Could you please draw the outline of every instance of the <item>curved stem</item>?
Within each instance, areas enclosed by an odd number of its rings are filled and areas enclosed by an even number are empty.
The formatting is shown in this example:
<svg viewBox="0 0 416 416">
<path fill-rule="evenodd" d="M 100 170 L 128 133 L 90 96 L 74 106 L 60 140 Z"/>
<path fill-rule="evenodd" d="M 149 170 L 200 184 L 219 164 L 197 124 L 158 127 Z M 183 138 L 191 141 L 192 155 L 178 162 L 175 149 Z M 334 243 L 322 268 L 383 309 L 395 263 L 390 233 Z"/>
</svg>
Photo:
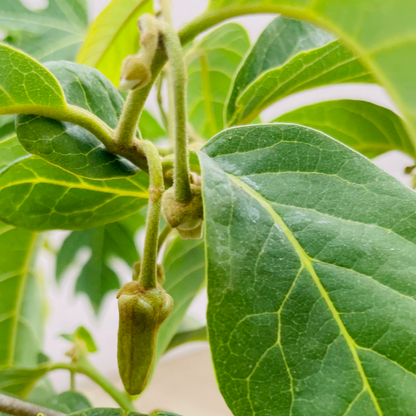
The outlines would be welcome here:
<svg viewBox="0 0 416 416">
<path fill-rule="evenodd" d="M 61 412 L 46 408 L 30 403 L 14 398 L 1 394 L 0 395 L 0 411 L 11 415 L 18 416 L 37 416 L 38 414 L 42 414 L 46 416 L 65 416 L 65 414 Z"/>
<path fill-rule="evenodd" d="M 162 246 L 166 240 L 166 239 L 172 230 L 168 223 L 163 229 L 160 234 L 158 240 L 158 254 L 160 251 Z"/>
<path fill-rule="evenodd" d="M 186 96 L 186 90 L 185 69 L 180 41 L 172 26 L 165 22 L 161 22 L 161 26 L 163 30 L 165 48 L 168 56 L 171 67 L 172 84 L 174 96 L 175 106 L 175 161 L 174 182 L 175 198 L 178 202 L 187 203 L 192 198 L 190 184 L 190 175 L 187 144 L 187 119 Z"/>
<path fill-rule="evenodd" d="M 158 243 L 159 221 L 161 206 L 161 198 L 164 188 L 164 184 L 162 166 L 161 160 L 158 152 L 155 146 L 150 141 L 142 140 L 140 144 L 147 157 L 149 169 L 150 186 L 149 187 L 149 202 L 146 223 L 146 232 L 143 256 L 141 263 L 140 277 L 139 281 L 144 288 L 155 288 L 157 285 L 157 255 Z"/>
<path fill-rule="evenodd" d="M 55 363 L 50 366 L 50 371 L 61 369 L 69 370 L 69 371 L 78 373 L 86 375 L 88 377 L 101 387 L 103 390 L 109 394 L 119 406 L 125 410 L 132 411 L 136 411 L 136 410 L 127 394 L 117 389 L 112 383 L 96 370 L 96 368 L 92 366 L 88 360 L 84 358 L 81 358 L 78 363 L 74 364 L 70 363 Z"/>
</svg>

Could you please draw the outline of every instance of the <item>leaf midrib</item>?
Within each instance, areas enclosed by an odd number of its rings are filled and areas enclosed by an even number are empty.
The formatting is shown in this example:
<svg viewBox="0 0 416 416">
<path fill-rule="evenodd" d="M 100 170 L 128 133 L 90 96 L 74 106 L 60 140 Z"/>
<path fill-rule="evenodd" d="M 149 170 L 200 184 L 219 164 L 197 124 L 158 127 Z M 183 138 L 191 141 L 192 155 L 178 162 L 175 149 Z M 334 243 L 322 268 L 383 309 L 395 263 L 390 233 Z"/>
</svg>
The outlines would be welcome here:
<svg viewBox="0 0 416 416">
<path fill-rule="evenodd" d="M 305 251 L 281 217 L 273 210 L 269 204 L 261 195 L 251 188 L 238 178 L 232 175 L 227 174 L 233 181 L 249 195 L 260 203 L 263 208 L 267 211 L 274 221 L 281 229 L 288 239 L 298 256 L 303 266 L 309 273 L 313 280 L 339 328 L 341 333 L 346 341 L 363 383 L 364 389 L 367 390 L 376 409 L 379 416 L 383 416 L 383 413 L 366 375 L 361 361 L 358 355 L 356 343 L 347 330 L 342 320 L 329 295 L 323 286 L 312 264 L 312 260 Z"/>
</svg>

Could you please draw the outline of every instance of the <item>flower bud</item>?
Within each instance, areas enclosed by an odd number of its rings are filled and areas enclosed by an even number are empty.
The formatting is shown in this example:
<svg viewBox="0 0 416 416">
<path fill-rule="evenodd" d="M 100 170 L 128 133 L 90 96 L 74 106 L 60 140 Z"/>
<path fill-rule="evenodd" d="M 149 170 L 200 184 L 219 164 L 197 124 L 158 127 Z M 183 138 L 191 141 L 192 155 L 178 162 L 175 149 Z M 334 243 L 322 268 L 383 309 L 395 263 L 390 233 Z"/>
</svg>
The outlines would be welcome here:
<svg viewBox="0 0 416 416">
<path fill-rule="evenodd" d="M 143 87 L 147 85 L 151 80 L 152 75 L 151 72 L 150 67 L 148 62 L 140 56 L 130 55 L 124 59 L 122 64 L 120 80 L 119 89 L 122 91 L 126 91 L 138 89 Z"/>
<path fill-rule="evenodd" d="M 132 395 L 140 394 L 146 386 L 150 375 L 154 358 L 157 334 L 160 327 L 173 308 L 173 299 L 161 287 L 149 289 L 144 288 L 138 281 L 133 281 L 124 285 L 117 294 L 119 310 L 118 355 L 118 363 L 120 375 L 127 392 Z"/>
<path fill-rule="evenodd" d="M 183 239 L 196 239 L 201 238 L 202 234 L 203 212 L 203 207 L 201 187 L 193 184 L 191 184 L 192 199 L 188 203 L 183 203 L 176 201 L 173 186 L 164 192 L 162 199 L 162 206 L 164 215 L 166 220 L 171 227 L 176 229 Z"/>
</svg>

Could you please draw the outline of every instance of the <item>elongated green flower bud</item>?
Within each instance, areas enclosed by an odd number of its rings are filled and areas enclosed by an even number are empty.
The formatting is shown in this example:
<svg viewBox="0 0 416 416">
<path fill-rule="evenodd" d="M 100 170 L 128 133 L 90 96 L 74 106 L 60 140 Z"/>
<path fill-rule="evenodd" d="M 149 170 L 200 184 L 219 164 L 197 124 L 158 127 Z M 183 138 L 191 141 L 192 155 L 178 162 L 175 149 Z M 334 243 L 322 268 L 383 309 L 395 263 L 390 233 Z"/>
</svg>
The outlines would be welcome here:
<svg viewBox="0 0 416 416">
<path fill-rule="evenodd" d="M 161 287 L 150 289 L 143 288 L 138 281 L 133 281 L 123 285 L 118 294 L 119 317 L 118 348 L 118 363 L 120 375 L 127 392 L 132 395 L 140 394 L 146 386 L 151 372 L 154 357 L 156 340 L 158 330 L 173 308 L 173 299 Z"/>
</svg>

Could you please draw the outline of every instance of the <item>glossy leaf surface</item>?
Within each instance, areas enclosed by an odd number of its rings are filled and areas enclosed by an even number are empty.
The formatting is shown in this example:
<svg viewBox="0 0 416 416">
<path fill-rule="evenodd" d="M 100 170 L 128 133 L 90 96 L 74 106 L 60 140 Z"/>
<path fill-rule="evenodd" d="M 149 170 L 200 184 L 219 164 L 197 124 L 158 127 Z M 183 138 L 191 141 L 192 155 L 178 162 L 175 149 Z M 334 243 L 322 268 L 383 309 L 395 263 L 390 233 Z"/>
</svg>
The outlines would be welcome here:
<svg viewBox="0 0 416 416">
<path fill-rule="evenodd" d="M 278 117 L 275 121 L 299 124 L 317 129 L 346 144 L 366 156 L 371 158 L 392 150 L 400 150 L 415 158 L 415 150 L 411 140 L 400 117 L 390 110 L 368 102 L 353 100 L 339 100 L 323 102 L 303 107 Z"/>
<path fill-rule="evenodd" d="M 241 25 L 234 23 L 228 23 L 215 29 L 191 48 L 187 56 L 188 65 L 187 69 L 188 77 L 188 101 L 189 119 L 196 132 L 204 138 L 209 138 L 224 128 L 224 107 L 233 76 L 250 45 L 249 39 L 246 31 Z"/>
<path fill-rule="evenodd" d="M 64 109 L 65 105 L 64 95 L 62 89 L 57 81 L 49 71 L 37 62 L 24 53 L 6 45 L 0 43 L 0 114 L 10 114 L 25 110 L 36 108 L 50 109 L 55 107 Z"/>
<path fill-rule="evenodd" d="M 79 63 L 94 67 L 98 69 L 108 78 L 112 81 L 114 85 L 118 85 L 122 61 L 126 56 L 137 53 L 139 46 L 139 34 L 137 26 L 137 20 L 140 15 L 153 12 L 153 2 L 148 0 L 113 0 L 103 11 L 93 23 L 90 28 L 86 39 L 77 59 Z"/>
<path fill-rule="evenodd" d="M 114 258 L 122 259 L 130 268 L 140 258 L 134 240 L 135 232 L 145 224 L 145 216 L 141 213 L 137 213 L 120 221 L 103 226 L 81 231 L 76 231 L 70 234 L 64 242 L 57 256 L 56 275 L 58 281 L 62 279 L 64 273 L 74 261 L 76 256 L 81 249 L 86 247 L 90 249 L 91 253 L 89 258 L 82 268 L 76 284 L 76 292 L 83 292 L 87 294 L 94 308 L 98 310 L 105 295 L 112 290 L 120 289 L 120 281 L 110 261 Z"/>
<path fill-rule="evenodd" d="M 386 0 L 373 0 L 334 2 L 326 0 L 211 0 L 209 7 L 211 13 L 220 13 L 218 21 L 245 13 L 261 12 L 280 13 L 300 19 L 309 20 L 331 31 L 341 38 L 351 49 L 357 53 L 376 78 L 389 92 L 410 125 L 413 140 L 416 140 L 416 97 L 414 93 L 416 89 L 416 74 L 414 70 L 416 63 L 416 28 L 414 24 L 414 17 L 416 13 L 416 3 L 412 0 L 397 0 L 393 2 Z M 224 7 L 228 10 L 223 15 L 220 10 Z"/>
<path fill-rule="evenodd" d="M 161 327 L 158 335 L 156 355 L 158 358 L 164 353 L 175 334 L 191 303 L 194 298 L 201 290 L 205 280 L 205 270 L 204 247 L 202 240 L 183 240 L 178 236 L 176 236 L 168 242 L 164 256 L 163 264 L 165 271 L 165 275 L 166 281 L 163 288 L 171 295 L 174 301 L 174 309 Z"/>
<path fill-rule="evenodd" d="M 30 55 L 43 62 L 53 60 L 73 60 L 84 39 L 88 25 L 87 0 L 49 0 L 46 8 L 42 10 L 30 10 L 25 7 L 20 0 L 0 0 L 0 27 L 6 34 L 5 41 L 18 48 L 24 50 Z"/>
<path fill-rule="evenodd" d="M 333 38 L 333 36 L 311 24 L 280 16 L 272 21 L 261 34 L 244 60 L 235 77 L 229 96 L 226 112 L 226 118 L 229 122 L 237 108 L 238 110 L 236 101 L 240 94 L 263 73 L 269 69 L 278 67 L 282 65 L 298 53 L 317 48 L 330 42 Z"/>
<path fill-rule="evenodd" d="M 50 164 L 39 158 L 32 156 L 14 164 L 3 170 L 0 175 L 0 218 L 13 225 L 34 230 L 63 229 L 77 230 L 84 229 L 116 221 L 134 213 L 146 204 L 148 195 L 147 191 L 148 177 L 145 173 L 140 172 L 131 177 L 98 181 L 79 177 Z"/>
<path fill-rule="evenodd" d="M 414 358 L 416 306 L 416 194 L 354 151 L 318 131 L 291 124 L 270 124 L 229 129 L 216 136 L 205 147 L 201 159 L 205 205 L 209 305 L 208 310 L 208 330 L 217 376 L 222 394 L 235 415 L 271 414 L 276 415 L 308 415 L 402 416 L 415 414 L 416 367 Z"/>
<path fill-rule="evenodd" d="M 51 163 L 61 167 L 71 172 L 85 177 L 101 179 L 133 175 L 138 169 L 128 161 L 107 151 L 104 146 L 94 135 L 83 128 L 70 123 L 32 115 L 19 115 L 17 119 L 17 127 L 16 131 L 20 141 L 28 152 L 39 156 Z M 95 114 L 112 128 L 116 127 L 124 102 L 118 91 L 98 70 L 74 63 L 61 61 L 49 63 L 46 66 L 53 74 L 62 86 L 64 91 L 67 103 L 78 106 Z"/>
<path fill-rule="evenodd" d="M 362 65 L 354 54 L 337 40 L 319 48 L 298 54 L 288 62 L 281 67 L 268 70 L 261 75 L 254 81 L 239 95 L 236 105 L 237 109 L 229 124 L 246 124 L 251 121 L 266 107 L 290 94 L 316 87 L 340 83 L 356 83 L 363 82 L 370 83 L 375 82 L 368 69 Z"/>
</svg>

